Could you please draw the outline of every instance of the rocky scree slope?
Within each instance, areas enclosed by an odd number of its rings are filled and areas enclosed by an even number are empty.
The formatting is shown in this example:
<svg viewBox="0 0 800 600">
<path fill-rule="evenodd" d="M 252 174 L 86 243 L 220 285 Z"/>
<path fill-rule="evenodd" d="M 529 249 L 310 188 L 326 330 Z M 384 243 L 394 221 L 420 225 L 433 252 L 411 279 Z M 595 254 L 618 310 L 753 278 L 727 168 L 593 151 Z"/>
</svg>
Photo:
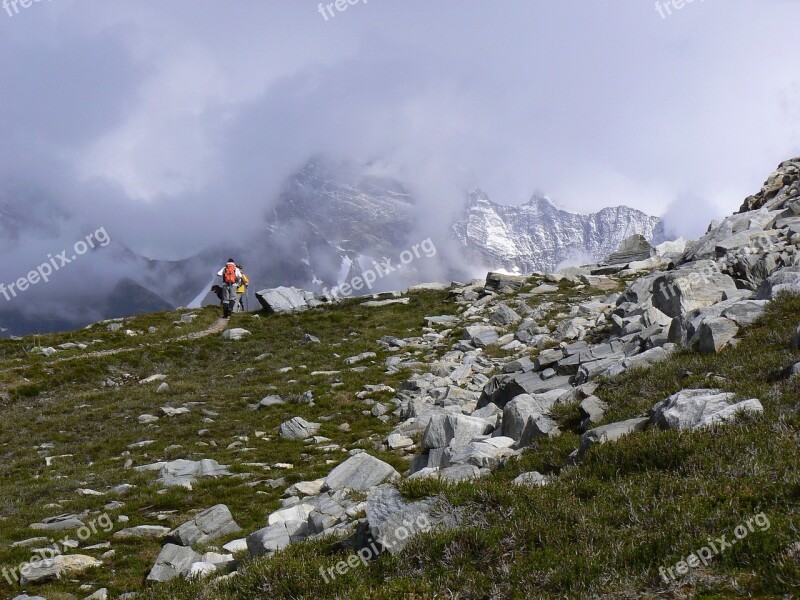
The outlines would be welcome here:
<svg viewBox="0 0 800 600">
<path fill-rule="evenodd" d="M 442 592 L 435 579 L 404 576 L 395 571 L 426 552 L 413 539 L 436 540 L 435 548 L 465 552 L 467 564 L 481 556 L 466 542 L 481 530 L 492 531 L 492 504 L 459 503 L 458 499 L 519 495 L 532 503 L 567 485 L 589 505 L 595 495 L 579 485 L 582 471 L 592 472 L 600 485 L 633 471 L 636 458 L 626 453 L 631 448 L 661 448 L 652 477 L 681 458 L 664 450 L 714 438 L 721 447 L 762 423 L 770 402 L 782 403 L 788 382 L 759 398 L 728 391 L 733 375 L 683 373 L 668 385 L 656 386 L 671 365 L 685 362 L 722 367 L 747 340 L 750 326 L 797 308 L 791 294 L 800 292 L 800 230 L 800 183 L 795 175 L 757 209 L 728 217 L 697 242 L 653 248 L 641 237 L 630 238 L 602 264 L 519 277 L 490 273 L 485 281 L 448 286 L 454 314 L 427 314 L 424 328 L 413 336 L 384 335 L 371 349 L 343 358 L 343 369 L 364 373 L 380 357 L 383 361 L 383 381 L 364 382 L 354 398 L 363 402 L 365 415 L 391 428 L 373 445 L 360 443 L 316 478 L 298 481 L 285 488 L 279 509 L 269 512 L 259 528 L 239 526 L 236 513 L 223 504 L 211 505 L 169 531 L 159 530 L 151 536 L 163 544 L 146 578 L 151 582 L 171 582 L 151 589 L 142 597 L 245 597 L 257 590 L 303 597 L 344 597 L 377 573 L 369 567 L 309 573 L 300 567 L 308 540 L 334 550 L 334 558 L 371 548 L 389 553 L 379 561 L 394 573 L 384 592 Z M 796 473 L 773 490 L 771 501 L 752 488 L 741 495 L 730 489 L 707 502 L 729 505 L 734 502 L 781 516 L 781 547 L 762 550 L 781 557 L 779 589 L 797 579 L 798 540 L 789 537 L 798 520 L 789 500 Z M 528 542 L 500 540 L 480 550 L 495 555 L 505 568 L 455 579 L 463 597 L 512 596 L 515 582 L 533 584 L 537 570 L 515 571 L 514 548 Z M 210 459 L 203 461 L 161 461 L 136 467 L 140 473 L 153 472 L 166 490 L 188 488 L 207 478 L 231 478 L 230 468 Z M 307 412 L 282 421 L 273 436 L 342 452 L 319 434 L 326 421 Z M 639 574 L 631 582 L 611 581 L 618 593 L 679 595 L 682 584 Z M 629 487 L 625 523 L 652 537 L 659 525 L 640 527 L 645 516 L 636 505 L 666 499 L 640 482 L 645 498 Z M 786 407 L 771 455 L 784 455 L 786 435 L 797 445 L 797 405 Z M 616 405 L 601 399 L 614 394 L 614 385 L 643 387 L 637 402 L 647 407 L 631 414 L 624 398 Z M 661 556 L 664 564 L 677 552 L 667 541 L 653 536 L 653 547 L 637 549 L 646 556 Z M 593 567 L 574 574 L 576 583 L 609 595 Z M 539 580 L 543 595 L 575 593 L 574 582 Z M 774 342 L 767 331 L 766 342 L 786 350 L 771 350 L 762 360 L 791 358 L 789 338 Z M 728 589 L 728 583 L 703 573 L 688 584 L 711 589 Z M 253 411 L 270 410 L 287 402 L 280 392 L 251 405 Z M 401 307 L 409 298 L 374 299 L 372 308 Z M 777 381 L 789 382 L 800 368 L 800 362 L 774 374 Z M 249 331 L 239 328 L 225 332 L 229 340 L 248 339 Z M 336 566 L 338 562 L 313 553 L 314 564 Z M 525 519 L 503 525 L 512 540 L 514 527 L 525 527 Z M 314 394 L 298 397 L 299 404 L 313 407 Z M 420 573 L 429 575 L 432 565 L 414 562 Z M 300 569 L 300 578 L 287 577 L 286 566 Z M 320 340 L 309 333 L 303 341 L 314 348 Z M 755 549 L 742 546 L 745 559 L 754 560 Z M 443 561 L 454 568 L 457 555 L 444 554 Z M 441 585 L 453 586 L 451 567 Z M 532 463 L 540 469 L 520 472 L 520 466 Z M 575 503 L 562 496 L 562 512 Z M 747 581 L 755 590 L 768 582 Z M 255 561 L 240 563 L 236 558 L 246 555 Z M 237 536 L 222 547 L 207 547 Z M 149 529 L 123 535 L 150 535 Z M 639 567 L 655 573 L 658 564 Z M 683 486 L 694 484 L 687 471 Z M 800 332 L 790 345 L 800 347 Z"/>
</svg>

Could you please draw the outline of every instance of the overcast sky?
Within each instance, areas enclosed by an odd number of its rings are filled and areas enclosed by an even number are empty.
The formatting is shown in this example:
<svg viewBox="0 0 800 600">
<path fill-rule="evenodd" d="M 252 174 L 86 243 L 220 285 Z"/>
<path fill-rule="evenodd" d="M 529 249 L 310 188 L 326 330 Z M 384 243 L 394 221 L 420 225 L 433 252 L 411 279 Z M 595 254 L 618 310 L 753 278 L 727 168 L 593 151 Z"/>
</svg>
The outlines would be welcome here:
<svg viewBox="0 0 800 600">
<path fill-rule="evenodd" d="M 591 2 L 584 0 L 363 0 L 323 16 L 314 0 L 42 0 L 15 12 L 12 6 L 0 13 L 0 200 L 22 207 L 56 203 L 88 232 L 101 226 L 139 252 L 156 258 L 181 258 L 200 250 L 207 241 L 256 230 L 285 178 L 314 154 L 371 162 L 406 181 L 431 213 L 443 214 L 459 206 L 466 188 L 478 184 L 497 202 L 519 205 L 540 190 L 565 209 L 586 212 L 623 203 L 669 219 L 683 234 L 697 235 L 713 216 L 732 213 L 780 162 L 800 153 L 800 71 L 796 68 L 800 3 L 796 0 L 696 0 L 662 17 L 651 0 Z"/>
</svg>

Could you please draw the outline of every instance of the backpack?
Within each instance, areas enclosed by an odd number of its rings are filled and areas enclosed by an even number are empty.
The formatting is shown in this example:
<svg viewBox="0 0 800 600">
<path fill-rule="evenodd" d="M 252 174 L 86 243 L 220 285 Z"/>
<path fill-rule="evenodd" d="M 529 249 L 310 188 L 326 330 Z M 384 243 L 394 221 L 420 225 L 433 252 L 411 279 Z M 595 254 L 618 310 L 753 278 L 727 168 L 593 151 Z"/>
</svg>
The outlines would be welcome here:
<svg viewBox="0 0 800 600">
<path fill-rule="evenodd" d="M 228 264 L 225 269 L 223 275 L 223 279 L 224 283 L 229 284 L 235 284 L 237 281 L 236 271 L 237 267 L 233 264 Z"/>
</svg>

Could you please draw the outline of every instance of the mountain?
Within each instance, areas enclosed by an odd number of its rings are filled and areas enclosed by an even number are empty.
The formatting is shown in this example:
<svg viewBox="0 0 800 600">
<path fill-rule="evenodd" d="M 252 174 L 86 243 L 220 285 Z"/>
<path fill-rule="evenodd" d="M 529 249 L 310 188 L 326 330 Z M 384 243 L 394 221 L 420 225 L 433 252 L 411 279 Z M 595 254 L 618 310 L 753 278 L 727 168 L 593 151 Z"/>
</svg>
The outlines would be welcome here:
<svg viewBox="0 0 800 600">
<path fill-rule="evenodd" d="M 85 325 L 101 319 L 150 312 L 156 307 L 196 307 L 218 302 L 209 290 L 217 271 L 230 255 L 242 264 L 251 279 L 249 306 L 258 306 L 254 293 L 261 289 L 280 286 L 294 286 L 317 292 L 349 282 L 388 257 L 396 266 L 402 253 L 422 241 L 427 209 L 403 182 L 388 176 L 380 165 L 340 162 L 316 156 L 289 178 L 275 201 L 266 197 L 263 227 L 254 236 L 233 239 L 224 246 L 209 246 L 185 260 L 165 261 L 138 255 L 120 240 L 95 255 L 90 276 L 100 273 L 90 289 L 80 284 L 78 270 L 72 269 L 71 295 L 53 294 L 54 288 L 39 288 L 25 297 L 31 305 L 0 308 L 0 325 L 9 329 L 6 335 L 19 335 Z M 591 215 L 579 215 L 558 209 L 544 197 L 536 197 L 524 206 L 514 207 L 494 203 L 477 188 L 466 194 L 462 217 L 430 239 L 438 250 L 437 256 L 415 261 L 388 276 L 377 278 L 370 292 L 401 289 L 426 280 L 468 280 L 481 269 L 526 272 L 552 270 L 565 260 L 592 262 L 614 251 L 622 240 L 637 233 L 657 242 L 664 238 L 659 219 L 626 207 L 608 208 Z M 8 199 L 0 198 L 0 228 L 4 233 L 19 232 L 48 238 L 48 226 L 58 233 L 58 223 L 73 216 L 58 213 L 53 206 L 32 196 L 24 212 Z M 7 236 L 6 244 L 18 243 Z"/>
<path fill-rule="evenodd" d="M 595 262 L 616 251 L 622 240 L 639 233 L 656 244 L 666 240 L 661 219 L 649 216 L 642 212 L 625 206 L 606 208 L 591 214 L 578 214 L 559 209 L 547 197 L 535 196 L 523 206 L 507 206 L 492 202 L 484 192 L 477 188 L 470 191 L 463 217 L 452 228 L 467 258 L 489 269 L 500 269 L 522 273 L 554 271 L 563 262 Z"/>
</svg>

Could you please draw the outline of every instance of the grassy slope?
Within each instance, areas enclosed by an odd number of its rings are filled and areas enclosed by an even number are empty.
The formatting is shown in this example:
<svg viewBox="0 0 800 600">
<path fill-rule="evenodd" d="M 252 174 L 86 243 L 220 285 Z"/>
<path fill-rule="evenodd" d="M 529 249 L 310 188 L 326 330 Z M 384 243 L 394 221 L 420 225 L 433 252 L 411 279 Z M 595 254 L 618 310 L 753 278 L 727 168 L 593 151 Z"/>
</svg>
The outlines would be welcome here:
<svg viewBox="0 0 800 600">
<path fill-rule="evenodd" d="M 411 497 L 439 493 L 474 516 L 467 528 L 423 536 L 399 557 L 386 557 L 325 583 L 319 573 L 347 557 L 327 543 L 299 544 L 273 558 L 247 563 L 236 578 L 215 588 L 180 581 L 150 590 L 148 598 L 313 598 L 484 597 L 675 596 L 685 593 L 709 597 L 755 596 L 779 597 L 800 587 L 800 562 L 787 549 L 800 539 L 798 448 L 800 381 L 775 381 L 775 374 L 800 358 L 787 347 L 800 315 L 800 298 L 788 297 L 773 304 L 767 316 L 745 334 L 741 344 L 714 357 L 682 352 L 666 363 L 607 382 L 598 393 L 611 406 L 606 422 L 643 415 L 654 403 L 685 387 L 716 387 L 763 400 L 765 415 L 708 431 L 687 433 L 651 431 L 591 450 L 578 467 L 566 467 L 566 456 L 578 443 L 578 435 L 567 431 L 559 438 L 541 443 L 485 481 L 444 487 L 435 482 L 405 483 L 403 489 Z M 247 343 L 225 344 L 216 338 L 145 349 L 141 353 L 55 368 L 49 377 L 40 365 L 24 373 L 32 382 L 0 379 L 16 399 L 3 405 L 4 422 L 16 425 L 0 439 L 5 455 L 2 473 L 0 547 L 30 534 L 24 526 L 45 516 L 91 506 L 100 510 L 106 500 L 77 499 L 74 489 L 130 482 L 140 486 L 124 501 L 131 524 L 154 523 L 151 512 L 176 509 L 167 524 L 180 524 L 191 510 L 225 501 L 246 531 L 262 526 L 265 514 L 276 507 L 281 491 L 227 479 L 159 496 L 150 476 L 122 471 L 118 458 L 130 443 L 143 439 L 157 439 L 155 446 L 130 452 L 138 465 L 161 457 L 214 458 L 228 464 L 254 461 L 296 463 L 288 482 L 323 475 L 331 468 L 324 461 L 340 456 L 318 456 L 299 443 L 262 442 L 252 437 L 256 429 L 270 433 L 285 417 L 340 414 L 320 432 L 349 448 L 369 432 L 383 434 L 390 428 L 360 413 L 366 407 L 353 397 L 364 383 L 398 383 L 404 376 L 385 377 L 379 362 L 361 376 L 343 371 L 344 385 L 332 394 L 327 380 L 312 386 L 307 372 L 342 368 L 329 346 L 343 357 L 373 349 L 380 335 L 418 335 L 423 313 L 455 312 L 440 293 L 415 296 L 410 307 L 365 310 L 351 304 L 321 313 L 258 320 L 242 317 L 254 335 Z M 668 586 L 659 578 L 659 567 L 668 567 L 715 539 L 762 511 L 769 518 L 769 530 L 757 530 L 676 585 Z M 115 562 L 92 577 L 117 592 L 138 588 L 159 548 L 156 543 L 118 545 Z M 203 424 L 197 407 L 191 416 L 160 422 L 161 429 L 137 425 L 136 416 L 169 402 L 176 406 L 194 399 L 221 413 L 215 424 Z M 113 366 L 142 377 L 160 371 L 170 375 L 171 394 L 155 396 L 152 388 L 130 384 L 117 391 L 96 390 Z M 314 388 L 318 407 L 287 406 L 259 415 L 246 411 L 246 404 L 267 394 L 274 383 L 285 396 Z M 509 485 L 517 474 L 534 469 L 558 477 L 545 488 L 521 489 Z M 75 453 L 76 457 L 48 471 L 31 447 L 45 441 L 58 443 L 50 454 Z M 275 369 L 304 363 L 310 368 L 288 374 L 300 380 L 295 384 L 282 382 Z M 238 435 L 250 435 L 247 456 L 223 449 Z M 219 448 L 196 447 L 197 429 L 210 428 Z M 576 407 L 562 407 L 557 416 L 567 430 L 574 424 Z M 303 347 L 297 343 L 306 331 L 321 337 L 326 346 Z M 3 566 L 26 559 L 25 553 L 0 552 Z M 76 591 L 75 584 L 44 587 L 41 592 Z M 0 344 L 4 364 L 12 364 L 14 351 Z M 343 434 L 335 427 L 345 420 L 353 425 L 353 434 Z M 378 453 L 402 469 L 401 457 Z M 44 510 L 43 504 L 59 501 L 60 510 Z M 250 480 L 282 475 L 273 471 Z M 185 448 L 166 452 L 176 442 Z M 257 370 L 242 377 L 245 366 Z M 272 356 L 254 361 L 264 351 Z"/>
<path fill-rule="evenodd" d="M 278 424 L 297 415 L 312 420 L 324 415 L 334 417 L 318 433 L 347 448 L 369 448 L 391 429 L 363 411 L 370 408 L 354 396 L 367 383 L 399 384 L 409 374 L 384 375 L 383 354 L 360 375 L 343 366 L 344 358 L 376 348 L 376 340 L 384 335 L 411 336 L 419 333 L 423 315 L 446 311 L 443 293 L 415 293 L 409 306 L 369 309 L 350 302 L 334 308 L 287 316 L 236 316 L 230 325 L 248 328 L 254 335 L 242 342 L 224 342 L 218 335 L 182 343 L 168 340 L 210 326 L 219 311 L 206 308 L 192 326 L 175 327 L 176 313 L 132 318 L 125 327 L 145 332 L 153 324 L 160 331 L 134 338 L 97 326 L 93 330 L 51 336 L 38 340 L 44 346 L 90 339 L 103 340 L 89 350 L 140 346 L 136 352 L 56 364 L 51 361 L 82 351 L 63 352 L 49 359 L 24 353 L 33 340 L 0 343 L 0 416 L 4 424 L 0 438 L 0 567 L 12 568 L 31 557 L 23 550 L 8 551 L 11 542 L 39 535 L 27 526 L 51 515 L 92 509 L 102 514 L 104 505 L 117 497 L 80 498 L 75 490 L 89 488 L 102 491 L 122 483 L 136 484 L 136 489 L 123 499 L 126 507 L 109 513 L 131 517 L 126 526 L 150 524 L 180 525 L 193 511 L 224 502 L 230 507 L 238 523 L 248 532 L 264 526 L 267 513 L 278 508 L 281 494 L 291 482 L 323 476 L 348 455 L 341 451 L 324 454 L 299 442 L 284 441 L 275 434 Z M 161 495 L 152 475 L 122 469 L 127 457 L 137 466 L 165 459 L 216 459 L 238 473 L 251 473 L 248 479 L 225 478 L 196 484 L 193 491 L 175 489 Z M 113 542 L 117 556 L 103 568 L 81 579 L 108 587 L 114 593 L 139 589 L 161 546 L 153 542 Z M 246 407 L 273 392 L 290 399 L 308 390 L 314 391 L 316 407 L 288 404 L 255 413 Z M 160 406 L 178 407 L 187 402 L 203 402 L 188 415 L 161 420 L 154 425 L 139 425 L 139 414 L 160 415 Z M 66 591 L 83 597 L 76 584 L 64 583 L 45 585 L 34 590 L 53 600 Z M 155 394 L 158 384 L 140 385 L 138 380 L 158 372 L 168 375 L 169 393 Z M 293 463 L 295 468 L 289 471 L 249 467 L 242 463 Z M 404 470 L 408 465 L 398 454 L 373 452 Z M 249 485 L 282 476 L 288 482 L 274 490 L 266 484 Z M 323 345 L 300 345 L 305 332 L 319 336 Z M 44 456 L 74 454 L 46 469 Z M 118 388 L 103 388 L 100 383 L 111 378 L 125 383 Z M 129 450 L 129 445 L 142 440 L 156 441 L 146 448 Z M 341 370 L 341 376 L 310 376 L 316 371 Z M 204 422 L 203 409 L 218 413 L 213 423 Z M 108 534 L 94 535 L 86 544 L 108 541 Z M 12 591 L 0 577 L 0 598 Z M 227 445 L 244 439 L 248 452 Z M 31 365 L 21 371 L 1 372 L 19 364 Z M 392 397 L 385 392 L 371 395 L 378 402 Z M 337 425 L 351 423 L 352 433 L 340 432 Z M 277 369 L 292 365 L 296 370 L 282 376 Z M 155 515 L 175 510 L 160 524 Z M 270 441 L 255 438 L 256 431 L 266 432 Z M 55 447 L 41 452 L 35 448 L 47 442 Z M 204 428 L 210 432 L 201 438 L 197 432 Z M 331 388 L 337 378 L 343 385 Z"/>
<path fill-rule="evenodd" d="M 566 456 L 578 444 L 578 436 L 570 433 L 538 445 L 486 481 L 445 487 L 435 482 L 406 483 L 403 490 L 411 497 L 441 493 L 454 504 L 476 513 L 473 525 L 458 530 L 424 535 L 400 557 L 384 557 L 366 567 L 355 568 L 326 585 L 318 569 L 329 569 L 346 556 L 323 544 L 300 544 L 279 556 L 249 564 L 234 580 L 213 590 L 181 582 L 149 594 L 150 598 L 244 598 L 267 597 L 308 598 L 332 597 L 349 598 L 481 598 L 576 597 L 598 595 L 605 597 L 785 597 L 800 587 L 800 558 L 788 550 L 800 537 L 800 472 L 798 468 L 800 381 L 775 381 L 775 374 L 800 358 L 787 347 L 800 313 L 800 299 L 788 297 L 774 304 L 765 318 L 747 332 L 739 346 L 712 357 L 685 351 L 655 368 L 630 373 L 605 384 L 598 394 L 612 406 L 606 422 L 643 415 L 654 403 L 683 388 L 713 386 L 763 400 L 765 415 L 707 431 L 686 433 L 650 431 L 592 450 L 578 467 L 567 467 Z M 668 568 L 724 534 L 731 541 L 735 528 L 763 511 L 769 522 L 769 529 L 754 526 L 754 531 L 679 583 L 668 585 L 660 578 L 659 567 Z M 518 489 L 509 484 L 517 474 L 534 469 L 559 476 L 546 488 Z M 566 428 L 575 421 L 575 407 L 564 407 L 558 416 Z"/>
</svg>

